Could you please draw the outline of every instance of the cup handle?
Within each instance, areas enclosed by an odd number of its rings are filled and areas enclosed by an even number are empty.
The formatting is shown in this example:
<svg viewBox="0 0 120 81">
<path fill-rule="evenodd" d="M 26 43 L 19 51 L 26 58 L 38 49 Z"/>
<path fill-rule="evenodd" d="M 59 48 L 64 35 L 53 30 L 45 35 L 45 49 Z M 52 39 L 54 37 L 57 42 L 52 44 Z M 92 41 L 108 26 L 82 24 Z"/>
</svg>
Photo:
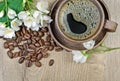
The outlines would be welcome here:
<svg viewBox="0 0 120 81">
<path fill-rule="evenodd" d="M 107 19 L 104 27 L 108 32 L 115 32 L 117 28 L 118 24 L 115 22 L 108 20 Z"/>
</svg>

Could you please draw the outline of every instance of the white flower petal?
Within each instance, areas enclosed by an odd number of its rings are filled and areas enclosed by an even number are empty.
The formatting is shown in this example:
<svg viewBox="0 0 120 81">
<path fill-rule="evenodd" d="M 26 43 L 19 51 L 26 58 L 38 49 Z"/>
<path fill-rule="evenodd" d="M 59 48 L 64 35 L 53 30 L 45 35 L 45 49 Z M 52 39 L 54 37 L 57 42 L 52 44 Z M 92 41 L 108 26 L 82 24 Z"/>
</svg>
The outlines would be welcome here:
<svg viewBox="0 0 120 81">
<path fill-rule="evenodd" d="M 72 50 L 72 54 L 74 55 L 77 54 L 81 54 L 81 52 L 77 50 Z"/>
<path fill-rule="evenodd" d="M 40 0 L 37 4 L 36 6 L 38 10 L 43 11 L 43 10 L 47 10 L 48 8 L 48 2 L 43 0 Z"/>
<path fill-rule="evenodd" d="M 20 30 L 20 27 L 18 27 L 22 25 L 22 22 L 16 18 L 15 19 L 11 21 L 11 28 L 16 31 Z"/>
<path fill-rule="evenodd" d="M 73 61 L 75 61 L 77 63 L 85 63 L 88 57 L 83 55 L 81 51 L 76 50 L 72 50 L 73 57 Z"/>
<path fill-rule="evenodd" d="M 83 45 L 85 48 L 89 50 L 94 48 L 95 42 L 96 41 L 93 40 L 83 43 Z"/>
<path fill-rule="evenodd" d="M 34 11 L 33 16 L 34 18 L 38 18 L 40 16 L 40 12 L 38 11 Z"/>
<path fill-rule="evenodd" d="M 80 63 L 86 63 L 88 57 L 87 56 L 83 56 L 81 59 Z"/>
<path fill-rule="evenodd" d="M 0 17 L 1 19 L 4 15 L 4 11 L 3 9 L 0 13 Z"/>
<path fill-rule="evenodd" d="M 73 61 L 76 61 L 74 62 L 79 63 L 81 61 L 82 57 L 82 55 L 76 54 L 77 55 L 73 55 Z"/>
<path fill-rule="evenodd" d="M 15 31 L 12 29 L 7 27 L 7 28 L 4 29 L 4 38 L 10 38 L 15 37 Z"/>
<path fill-rule="evenodd" d="M 28 0 L 23 0 L 24 5 L 27 1 Z"/>
<path fill-rule="evenodd" d="M 4 32 L 3 28 L 0 28 L 0 36 L 4 36 Z"/>
<path fill-rule="evenodd" d="M 46 15 L 45 15 L 41 16 L 41 17 L 40 21 L 41 19 L 41 24 L 40 22 L 41 26 L 43 26 L 44 27 L 49 25 L 52 21 L 51 17 Z"/>
<path fill-rule="evenodd" d="M 6 24 L 1 22 L 0 23 L 0 28 L 5 28 L 6 26 Z"/>
<path fill-rule="evenodd" d="M 10 19 L 16 18 L 14 17 L 17 16 L 15 11 L 14 10 L 9 8 L 8 11 L 8 13 L 7 14 Z"/>
<path fill-rule="evenodd" d="M 34 26 L 36 27 L 31 27 L 31 30 L 35 31 L 39 31 L 40 26 L 39 28 L 39 26 Z"/>
<path fill-rule="evenodd" d="M 29 28 L 33 27 L 32 26 L 32 24 L 34 20 L 34 18 L 30 16 L 28 16 L 24 21 L 24 25 Z"/>
<path fill-rule="evenodd" d="M 18 15 L 18 18 L 21 19 L 26 19 L 29 14 L 27 14 L 29 13 L 25 11 L 21 11 Z"/>
</svg>

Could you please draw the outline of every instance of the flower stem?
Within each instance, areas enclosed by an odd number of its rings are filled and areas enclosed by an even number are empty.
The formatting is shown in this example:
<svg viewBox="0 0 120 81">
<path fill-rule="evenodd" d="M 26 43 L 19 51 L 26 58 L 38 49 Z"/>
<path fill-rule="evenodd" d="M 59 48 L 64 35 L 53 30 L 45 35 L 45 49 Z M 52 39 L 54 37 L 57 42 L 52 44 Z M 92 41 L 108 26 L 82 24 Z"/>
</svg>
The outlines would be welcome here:
<svg viewBox="0 0 120 81">
<path fill-rule="evenodd" d="M 7 15 L 8 11 L 8 4 L 7 0 L 4 0 L 5 4 L 5 8 L 6 14 Z M 8 26 L 10 21 L 8 17 L 7 16 L 7 22 L 6 20 L 6 22 Z"/>
</svg>

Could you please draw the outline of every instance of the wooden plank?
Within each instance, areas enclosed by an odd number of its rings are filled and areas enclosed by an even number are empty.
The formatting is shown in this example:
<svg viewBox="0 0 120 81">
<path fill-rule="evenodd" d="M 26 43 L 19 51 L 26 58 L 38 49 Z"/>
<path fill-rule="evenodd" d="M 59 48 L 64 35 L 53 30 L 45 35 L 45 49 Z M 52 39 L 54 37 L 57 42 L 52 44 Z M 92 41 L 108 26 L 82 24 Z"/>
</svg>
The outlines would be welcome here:
<svg viewBox="0 0 120 81">
<path fill-rule="evenodd" d="M 3 49 L 3 40 L 0 40 L 0 77 L 0 81 L 119 81 L 120 69 L 120 61 L 119 59 L 120 55 L 120 51 L 115 51 L 108 53 L 105 55 L 100 54 L 91 56 L 92 57 L 88 59 L 87 63 L 83 64 L 77 64 L 72 61 L 72 56 L 71 54 L 64 51 L 59 53 L 54 52 L 54 51 L 50 53 L 50 57 L 41 61 L 43 65 L 42 66 L 41 68 L 38 68 L 34 66 L 30 68 L 26 68 L 24 64 L 21 65 L 17 63 L 18 59 L 12 59 L 14 60 L 9 59 L 6 53 L 6 51 L 7 50 Z M 110 10 L 112 20 L 117 21 L 119 24 L 120 22 L 120 8 L 119 10 L 120 1 L 118 0 L 104 0 L 107 4 Z M 120 37 L 119 39 L 120 33 L 120 27 L 118 27 L 117 32 L 113 34 L 109 34 L 109 35 L 105 41 L 106 44 L 112 47 L 115 47 L 120 46 Z M 48 66 L 48 63 L 50 59 L 54 59 L 55 60 L 55 64 L 51 67 Z M 55 0 L 48 0 L 51 6 Z"/>
</svg>

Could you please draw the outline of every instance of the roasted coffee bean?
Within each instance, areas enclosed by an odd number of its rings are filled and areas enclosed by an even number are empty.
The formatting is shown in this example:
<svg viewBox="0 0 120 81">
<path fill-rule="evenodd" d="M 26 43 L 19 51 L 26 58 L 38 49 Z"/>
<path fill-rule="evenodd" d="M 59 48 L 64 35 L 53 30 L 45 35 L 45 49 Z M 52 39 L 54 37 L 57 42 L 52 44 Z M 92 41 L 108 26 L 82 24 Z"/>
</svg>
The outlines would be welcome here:
<svg viewBox="0 0 120 81">
<path fill-rule="evenodd" d="M 43 27 L 41 30 L 41 31 L 46 33 L 47 31 L 48 33 L 48 28 L 47 27 Z"/>
<path fill-rule="evenodd" d="M 31 36 L 29 34 L 25 34 L 24 37 L 24 38 L 28 40 L 28 38 L 29 40 Z"/>
<path fill-rule="evenodd" d="M 61 47 L 55 47 L 55 51 L 58 52 L 62 51 L 64 49 Z"/>
<path fill-rule="evenodd" d="M 20 56 L 20 52 L 16 52 L 13 54 L 13 58 L 16 58 Z"/>
<path fill-rule="evenodd" d="M 40 31 L 39 32 L 39 36 L 42 37 L 44 36 L 44 33 Z"/>
<path fill-rule="evenodd" d="M 13 58 L 13 54 L 12 51 L 8 51 L 7 54 L 11 59 Z"/>
<path fill-rule="evenodd" d="M 38 36 L 38 32 L 37 31 L 33 31 L 34 36 Z"/>
<path fill-rule="evenodd" d="M 35 40 L 38 41 L 42 38 L 39 37 L 35 37 Z"/>
<path fill-rule="evenodd" d="M 4 47 L 5 49 L 9 48 L 9 43 L 7 42 L 4 43 Z"/>
<path fill-rule="evenodd" d="M 25 34 L 26 34 L 26 30 L 25 27 L 22 27 L 22 33 Z"/>
<path fill-rule="evenodd" d="M 50 46 L 51 44 L 51 42 L 46 41 L 45 44 L 45 46 Z"/>
<path fill-rule="evenodd" d="M 26 67 L 31 67 L 32 66 L 32 62 L 28 60 L 26 60 L 25 63 Z"/>
<path fill-rule="evenodd" d="M 49 66 L 52 66 L 54 64 L 54 60 L 52 58 L 49 62 Z"/>
<path fill-rule="evenodd" d="M 31 60 L 32 56 L 28 54 L 25 58 L 27 60 Z"/>
<path fill-rule="evenodd" d="M 27 43 L 30 44 L 33 42 L 29 39 L 28 41 L 27 39 Z"/>
<path fill-rule="evenodd" d="M 39 42 L 40 45 L 43 46 L 44 46 L 45 43 L 43 39 L 40 39 Z"/>
<path fill-rule="evenodd" d="M 30 49 L 36 50 L 35 49 L 36 47 L 32 44 L 27 47 Z"/>
<path fill-rule="evenodd" d="M 51 36 L 49 34 L 46 38 L 46 41 L 51 41 Z"/>
<path fill-rule="evenodd" d="M 10 50 L 14 50 L 14 46 L 12 45 L 10 45 L 9 48 Z"/>
<path fill-rule="evenodd" d="M 13 46 L 16 47 L 18 45 L 17 42 L 13 42 Z"/>
<path fill-rule="evenodd" d="M 32 44 L 35 44 L 37 42 L 34 38 L 30 39 L 32 40 Z"/>
<path fill-rule="evenodd" d="M 21 64 L 26 60 L 24 59 L 26 58 L 22 57 L 17 61 Z"/>
<path fill-rule="evenodd" d="M 36 60 L 36 58 L 31 58 L 31 60 L 30 58 L 31 62 L 35 62 Z"/>
<path fill-rule="evenodd" d="M 49 51 L 50 51 L 54 50 L 54 46 L 50 45 L 52 46 L 49 46 Z"/>
<path fill-rule="evenodd" d="M 28 53 L 27 49 L 22 51 L 23 56 L 27 56 Z"/>
<path fill-rule="evenodd" d="M 37 60 L 41 60 L 43 57 L 42 53 L 39 53 L 37 56 Z"/>
<path fill-rule="evenodd" d="M 33 51 L 29 51 L 30 56 L 31 55 L 34 55 L 36 53 L 34 49 Z"/>
<path fill-rule="evenodd" d="M 58 45 L 53 41 L 51 41 L 51 44 L 55 47 Z"/>
<path fill-rule="evenodd" d="M 37 47 L 38 47 L 42 46 L 38 43 L 33 44 Z"/>
<path fill-rule="evenodd" d="M 42 49 L 42 53 L 46 53 L 49 49 L 49 47 L 45 47 Z"/>
<path fill-rule="evenodd" d="M 36 52 L 37 54 L 41 53 L 42 49 L 43 48 L 36 48 Z"/>
<path fill-rule="evenodd" d="M 20 43 L 22 40 L 21 36 L 20 38 L 19 36 L 16 41 L 18 43 Z"/>
<path fill-rule="evenodd" d="M 17 31 L 16 34 L 17 37 L 20 37 L 21 36 L 19 31 Z"/>
<path fill-rule="evenodd" d="M 37 61 L 36 60 L 35 64 L 37 67 L 41 67 L 42 66 L 41 62 Z"/>
<path fill-rule="evenodd" d="M 28 44 L 26 43 L 24 43 L 23 46 L 24 49 L 28 49 Z"/>
<path fill-rule="evenodd" d="M 18 45 L 18 47 L 21 51 L 22 50 L 25 48 L 21 45 Z"/>
<path fill-rule="evenodd" d="M 49 56 L 49 54 L 47 53 L 41 53 L 43 54 L 43 58 L 48 58 Z"/>
<path fill-rule="evenodd" d="M 24 37 L 24 33 L 22 32 L 20 32 L 21 36 Z"/>
</svg>

